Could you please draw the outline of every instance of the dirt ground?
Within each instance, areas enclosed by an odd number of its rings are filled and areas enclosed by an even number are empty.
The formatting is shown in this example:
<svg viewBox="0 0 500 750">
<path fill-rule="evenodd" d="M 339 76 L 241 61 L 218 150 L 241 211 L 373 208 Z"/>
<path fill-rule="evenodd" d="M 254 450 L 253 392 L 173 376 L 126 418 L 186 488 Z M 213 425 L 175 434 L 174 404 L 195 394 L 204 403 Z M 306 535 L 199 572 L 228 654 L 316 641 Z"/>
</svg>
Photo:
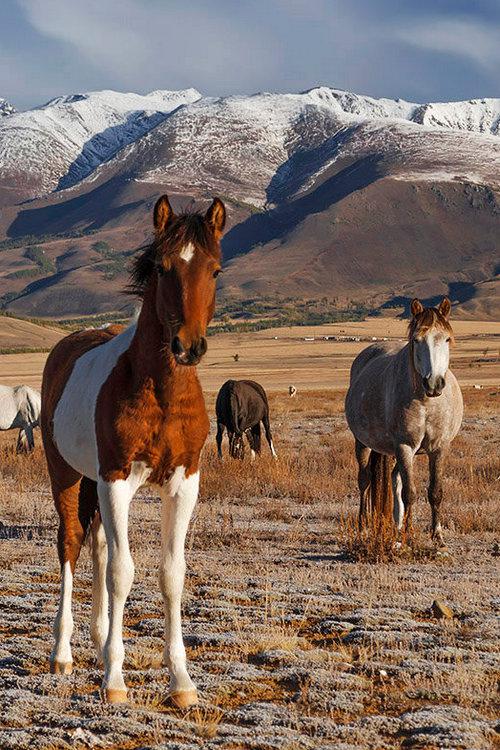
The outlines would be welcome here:
<svg viewBox="0 0 500 750">
<path fill-rule="evenodd" d="M 355 525 L 357 501 L 352 440 L 344 421 L 342 391 L 302 391 L 292 400 L 284 392 L 287 379 L 271 398 L 272 421 L 279 461 L 273 462 L 266 447 L 258 463 L 232 461 L 226 456 L 222 467 L 215 456 L 213 428 L 204 456 L 200 499 L 187 540 L 187 574 L 183 611 L 184 630 L 191 673 L 200 691 L 200 707 L 183 713 L 167 706 L 168 675 L 161 665 L 163 618 L 156 572 L 159 553 L 159 500 L 146 488 L 132 503 L 130 534 L 136 573 L 125 616 L 125 677 L 131 690 L 129 706 L 103 705 L 99 691 L 102 673 L 96 668 L 89 633 L 91 574 L 89 551 L 83 550 L 75 578 L 74 604 L 73 675 L 53 676 L 47 672 L 60 579 L 55 544 L 57 529 L 39 438 L 33 456 L 15 456 L 12 435 L 3 434 L 0 447 L 0 609 L 0 746 L 1 750 L 80 748 L 262 749 L 387 750 L 397 748 L 485 750 L 499 741 L 498 704 L 500 583 L 498 574 L 499 476 L 498 390 L 465 388 L 466 416 L 446 472 L 444 523 L 448 552 L 438 553 L 428 539 L 429 510 L 425 495 L 426 460 L 418 458 L 419 496 L 413 540 L 398 551 L 390 538 L 380 544 L 369 535 L 359 539 Z M 430 608 L 436 598 L 451 607 L 453 619 L 436 619 Z M 214 394 L 208 395 L 208 407 L 213 414 Z"/>
</svg>

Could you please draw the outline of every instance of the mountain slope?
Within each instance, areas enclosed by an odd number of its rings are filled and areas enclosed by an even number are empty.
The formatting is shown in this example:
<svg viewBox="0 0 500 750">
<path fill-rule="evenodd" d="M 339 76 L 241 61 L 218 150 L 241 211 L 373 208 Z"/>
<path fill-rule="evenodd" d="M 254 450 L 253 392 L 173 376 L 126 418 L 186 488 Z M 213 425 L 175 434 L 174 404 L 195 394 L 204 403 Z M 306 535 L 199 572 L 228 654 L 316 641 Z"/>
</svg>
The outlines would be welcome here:
<svg viewBox="0 0 500 750">
<path fill-rule="evenodd" d="M 67 180 L 78 180 L 66 190 L 59 177 L 59 190 L 22 206 L 6 205 L 0 217 L 0 227 L 9 238 L 79 232 L 79 238 L 49 240 L 44 247 L 58 273 L 26 283 L 22 274 L 37 273 L 13 246 L 0 256 L 0 269 L 8 296 L 3 303 L 19 313 L 61 315 L 116 310 L 125 303 L 118 290 L 125 285 L 128 254 L 150 234 L 151 208 L 158 194 L 168 191 L 177 210 L 217 193 L 227 201 L 230 225 L 222 246 L 227 266 L 221 282 L 223 295 L 241 297 L 269 294 L 361 301 L 376 306 L 417 293 L 427 298 L 447 291 L 474 311 L 473 296 L 495 275 L 500 233 L 500 99 L 421 105 L 401 100 L 374 99 L 323 87 L 299 94 L 263 94 L 222 98 L 201 98 L 176 109 L 80 179 L 78 171 L 67 170 Z M 109 245 L 105 262 L 94 246 L 101 240 Z M 480 308 L 492 311 L 490 302 Z"/>
<path fill-rule="evenodd" d="M 11 190 L 16 200 L 31 198 L 73 185 L 93 171 L 95 167 L 110 158 L 125 145 L 132 142 L 163 120 L 171 112 L 181 105 L 194 101 L 201 96 L 195 89 L 183 91 L 156 91 L 144 96 L 105 91 L 59 97 L 36 109 L 0 119 L 0 194 Z"/>
</svg>

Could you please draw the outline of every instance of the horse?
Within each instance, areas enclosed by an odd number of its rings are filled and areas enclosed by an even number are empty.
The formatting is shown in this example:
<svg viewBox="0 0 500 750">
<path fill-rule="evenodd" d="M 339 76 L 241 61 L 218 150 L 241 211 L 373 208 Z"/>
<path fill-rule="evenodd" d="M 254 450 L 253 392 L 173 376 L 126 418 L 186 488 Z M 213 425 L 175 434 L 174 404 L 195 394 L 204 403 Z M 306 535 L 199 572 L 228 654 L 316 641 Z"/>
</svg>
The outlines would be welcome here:
<svg viewBox="0 0 500 750">
<path fill-rule="evenodd" d="M 428 495 L 432 514 L 431 535 L 438 545 L 444 545 L 440 520 L 440 508 L 443 497 L 443 472 L 447 453 L 460 428 L 463 415 L 463 398 L 458 382 L 449 368 L 450 346 L 454 340 L 453 331 L 449 321 L 451 302 L 445 297 L 437 307 L 424 308 L 418 298 L 412 301 L 407 344 L 376 343 L 366 348 L 356 357 L 351 367 L 350 384 L 345 404 L 347 422 L 355 438 L 355 451 L 358 464 L 358 483 L 360 495 L 359 523 L 360 529 L 366 520 L 370 501 L 372 512 L 389 514 L 392 490 L 394 520 L 399 530 L 410 531 L 412 506 L 416 497 L 413 468 L 413 457 L 422 452 L 428 455 L 430 477 Z"/>
<path fill-rule="evenodd" d="M 39 425 L 41 406 L 41 395 L 37 390 L 25 385 L 21 385 L 14 387 L 0 385 L 0 430 L 19 429 L 16 452 L 30 452 L 35 446 L 33 430 Z"/>
<path fill-rule="evenodd" d="M 71 599 L 75 566 L 86 535 L 90 533 L 93 563 L 91 633 L 99 664 L 104 665 L 103 698 L 113 704 L 127 701 L 127 690 L 122 671 L 124 652 L 122 631 L 124 607 L 133 582 L 134 568 L 128 541 L 129 506 L 136 491 L 148 481 L 156 487 L 162 500 L 159 582 L 164 601 L 165 621 L 164 663 L 170 672 L 169 700 L 177 707 L 186 708 L 197 703 L 197 692 L 187 670 L 181 623 L 181 600 L 185 571 L 184 547 L 188 524 L 198 496 L 200 453 L 209 432 L 209 421 L 196 367 L 207 350 L 206 330 L 215 310 L 216 278 L 221 270 L 220 241 L 226 218 L 224 204 L 216 197 L 205 215 L 198 213 L 175 215 L 165 194 L 155 204 L 153 216 L 155 233 L 152 243 L 141 249 L 134 261 L 128 290 L 143 301 L 136 321 L 126 328 L 116 326 L 73 333 L 59 342 L 48 357 L 43 376 L 41 426 L 55 505 L 59 516 L 58 551 L 61 570 L 60 602 L 54 625 L 55 641 L 50 660 L 51 672 L 69 674 L 72 670 L 71 638 L 73 626 Z"/>
<path fill-rule="evenodd" d="M 267 396 L 263 387 L 254 381 L 248 380 L 227 380 L 217 394 L 216 405 L 217 433 L 216 438 L 218 456 L 222 459 L 222 441 L 225 427 L 228 433 L 230 456 L 243 460 L 245 451 L 243 435 L 246 434 L 250 446 L 252 461 L 261 451 L 261 421 L 264 425 L 265 434 L 272 454 L 275 459 L 278 457 L 274 448 L 269 418 L 269 408 Z"/>
</svg>

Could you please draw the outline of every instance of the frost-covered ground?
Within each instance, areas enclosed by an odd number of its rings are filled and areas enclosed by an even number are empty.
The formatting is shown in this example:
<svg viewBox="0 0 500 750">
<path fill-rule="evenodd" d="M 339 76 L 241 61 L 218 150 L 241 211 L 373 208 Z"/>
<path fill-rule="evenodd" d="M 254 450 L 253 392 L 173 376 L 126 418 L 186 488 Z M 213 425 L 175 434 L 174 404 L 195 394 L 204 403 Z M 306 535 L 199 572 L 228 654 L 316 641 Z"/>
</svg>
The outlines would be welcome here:
<svg viewBox="0 0 500 750">
<path fill-rule="evenodd" d="M 465 421 L 451 461 L 446 482 L 445 523 L 449 555 L 437 556 L 427 539 L 428 508 L 421 488 L 415 545 L 392 561 L 375 564 L 346 554 L 357 547 L 352 519 L 357 505 L 351 441 L 342 419 L 340 395 L 330 392 L 302 393 L 295 399 L 272 397 L 273 424 L 280 460 L 276 464 L 265 454 L 258 464 L 216 463 L 212 439 L 206 454 L 201 498 L 187 542 L 188 571 L 184 604 L 184 627 L 191 673 L 200 691 L 201 706 L 184 714 L 167 706 L 168 673 L 160 667 L 163 623 L 156 571 L 159 548 L 159 503 L 147 490 L 132 503 L 131 536 L 136 575 L 125 618 L 126 679 L 130 688 L 130 705 L 109 707 L 101 702 L 99 691 L 101 672 L 95 668 L 88 629 L 90 610 L 90 567 L 88 550 L 83 550 L 75 581 L 74 673 L 70 676 L 51 676 L 48 671 L 52 624 L 58 595 L 55 525 L 40 449 L 31 459 L 19 458 L 3 447 L 0 486 L 0 563 L 3 571 L 0 589 L 0 747 L 5 750 L 16 748 L 183 748 L 265 749 L 456 748 L 485 750 L 498 739 L 496 680 L 498 676 L 500 588 L 495 543 L 498 538 L 498 394 L 468 391 Z M 454 614 L 453 620 L 437 620 L 429 610 L 435 598 L 447 602 Z"/>
</svg>

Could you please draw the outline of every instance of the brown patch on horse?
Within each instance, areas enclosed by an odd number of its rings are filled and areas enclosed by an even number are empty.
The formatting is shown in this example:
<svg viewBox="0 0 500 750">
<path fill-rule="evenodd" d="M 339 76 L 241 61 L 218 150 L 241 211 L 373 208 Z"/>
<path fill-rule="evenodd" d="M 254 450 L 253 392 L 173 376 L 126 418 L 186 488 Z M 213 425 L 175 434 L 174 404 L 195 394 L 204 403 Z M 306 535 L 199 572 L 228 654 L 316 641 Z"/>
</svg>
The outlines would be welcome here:
<svg viewBox="0 0 500 750">
<path fill-rule="evenodd" d="M 454 336 L 453 331 L 448 319 L 451 309 L 451 304 L 448 298 L 445 297 L 437 308 L 433 307 L 428 308 L 424 308 L 418 299 L 414 299 L 411 304 L 412 317 L 408 326 L 408 339 L 411 344 L 413 338 L 419 335 L 424 336 L 431 329 L 436 328 L 448 333 L 450 339 L 450 343 L 454 343 Z"/>
<path fill-rule="evenodd" d="M 61 520 L 58 536 L 58 552 L 61 566 L 68 560 L 73 571 L 84 539 L 97 508 L 97 493 L 95 483 L 90 480 L 82 480 L 81 475 L 65 462 L 59 453 L 53 438 L 53 416 L 76 361 L 88 351 L 110 340 L 122 330 L 122 326 L 110 326 L 105 329 L 82 331 L 71 334 L 57 343 L 50 353 L 45 366 L 42 385 L 42 406 L 40 418 L 42 437 L 56 509 Z"/>
<path fill-rule="evenodd" d="M 176 366 L 171 355 L 165 353 L 163 357 L 146 357 L 146 351 L 158 351 L 162 338 L 161 326 L 150 305 L 145 304 L 140 314 L 141 341 L 136 337 L 127 351 L 122 354 L 101 389 L 96 404 L 96 430 L 100 471 L 102 477 L 107 481 L 123 479 L 129 475 L 132 461 L 144 461 L 152 470 L 148 482 L 163 484 L 177 466 L 185 466 L 186 477 L 198 470 L 200 453 L 209 432 L 209 421 L 200 384 L 194 367 Z"/>
</svg>

